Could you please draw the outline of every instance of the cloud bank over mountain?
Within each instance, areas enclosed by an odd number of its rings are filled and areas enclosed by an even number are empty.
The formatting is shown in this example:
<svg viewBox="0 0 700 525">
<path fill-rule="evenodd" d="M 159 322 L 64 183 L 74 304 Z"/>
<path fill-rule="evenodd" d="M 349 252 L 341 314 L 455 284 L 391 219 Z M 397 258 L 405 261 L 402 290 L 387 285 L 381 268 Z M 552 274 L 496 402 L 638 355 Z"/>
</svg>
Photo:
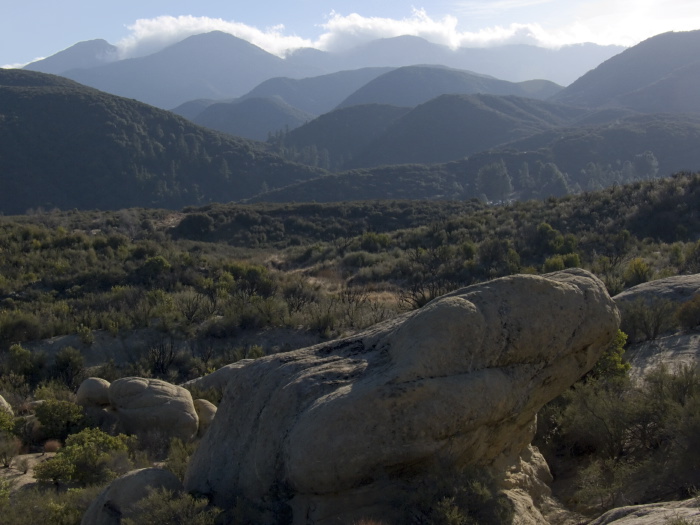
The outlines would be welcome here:
<svg viewBox="0 0 700 525">
<path fill-rule="evenodd" d="M 512 24 L 506 27 L 496 26 L 474 31 L 461 31 L 458 27 L 458 19 L 450 15 L 437 19 L 430 17 L 424 9 L 414 9 L 410 16 L 402 19 L 375 17 L 365 17 L 356 13 L 347 15 L 331 12 L 324 23 L 319 25 L 323 32 L 315 40 L 287 33 L 283 24 L 261 29 L 239 22 L 207 17 L 183 16 L 161 16 L 154 18 L 138 20 L 128 27 L 129 34 L 117 43 L 122 59 L 147 55 L 192 35 L 216 30 L 225 32 L 248 41 L 275 55 L 283 56 L 290 50 L 306 47 L 329 51 L 342 51 L 376 39 L 408 35 L 421 37 L 429 41 L 456 49 L 462 47 L 487 47 L 512 44 L 526 44 L 554 48 L 585 40 L 569 41 L 549 33 L 538 24 Z"/>
</svg>

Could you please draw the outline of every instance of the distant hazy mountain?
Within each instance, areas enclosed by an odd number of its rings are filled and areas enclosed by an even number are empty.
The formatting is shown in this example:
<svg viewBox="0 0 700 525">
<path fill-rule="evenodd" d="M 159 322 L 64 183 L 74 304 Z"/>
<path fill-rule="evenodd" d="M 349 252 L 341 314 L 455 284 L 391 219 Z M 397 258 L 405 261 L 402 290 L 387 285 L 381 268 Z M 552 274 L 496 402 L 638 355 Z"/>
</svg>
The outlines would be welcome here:
<svg viewBox="0 0 700 525">
<path fill-rule="evenodd" d="M 55 74 L 62 74 L 72 69 L 97 67 L 118 60 L 117 48 L 106 41 L 101 39 L 78 42 L 72 46 L 49 57 L 39 60 L 27 65 L 24 69 L 46 73 Z"/>
<path fill-rule="evenodd" d="M 138 102 L 100 92 L 61 77 L 23 70 L 0 70 L 0 212 L 11 214 L 42 206 L 48 208 L 111 209 L 136 206 L 179 208 L 185 205 L 214 201 L 222 202 L 241 199 L 257 194 L 263 186 L 280 187 L 297 181 L 319 176 L 323 171 L 286 162 L 260 149 L 253 143 L 200 127 L 169 112 Z"/>
<path fill-rule="evenodd" d="M 416 36 L 400 36 L 392 38 L 378 39 L 343 52 L 333 53 L 324 53 L 317 50 L 304 49 L 295 51 L 287 58 L 292 62 L 307 66 L 316 66 L 328 71 L 372 66 L 377 67 L 387 66 L 396 67 L 420 64 L 437 64 L 464 70 L 468 70 L 514 82 L 535 79 L 546 79 L 561 85 L 568 85 L 586 72 L 625 49 L 619 46 L 601 46 L 589 43 L 564 46 L 556 50 L 527 45 L 513 45 L 484 48 L 462 48 L 454 50 L 442 45 L 434 44 Z"/>
<path fill-rule="evenodd" d="M 696 83 L 693 96 L 692 84 L 697 74 L 696 64 L 700 63 L 700 31 L 665 33 L 651 38 L 609 59 L 554 96 L 553 100 L 563 103 L 587 107 L 618 106 L 630 105 L 641 111 L 665 111 L 669 109 L 682 110 L 686 103 L 693 107 L 697 107 L 700 94 Z M 663 98 L 654 100 L 655 95 Z M 643 91 L 649 89 L 645 95 Z"/>
<path fill-rule="evenodd" d="M 340 103 L 339 108 L 362 104 L 388 104 L 396 106 L 412 107 L 445 94 L 470 94 L 481 93 L 485 94 L 525 96 L 542 99 L 548 98 L 561 87 L 546 81 L 526 83 L 524 87 L 517 83 L 505 81 L 467 71 L 458 70 L 440 66 L 422 65 L 424 66 L 410 66 L 398 68 L 381 75 L 366 84 Z"/>
<path fill-rule="evenodd" d="M 159 52 L 143 57 L 124 60 L 93 68 L 67 71 L 63 75 L 84 84 L 114 94 L 136 99 L 166 109 L 173 108 L 187 101 L 204 98 L 219 99 L 236 97 L 242 95 L 266 79 L 278 76 L 307 76 L 308 71 L 290 68 L 287 62 L 243 40 L 223 32 L 211 32 L 190 37 Z"/>
<path fill-rule="evenodd" d="M 700 113 L 700 61 L 678 69 L 657 81 L 634 91 L 618 96 L 616 99 L 622 106 L 644 112 Z"/>
<path fill-rule="evenodd" d="M 291 106 L 277 96 L 267 98 L 246 98 L 227 103 L 217 103 L 209 105 L 195 117 L 191 120 L 197 124 L 233 135 L 261 141 L 267 140 L 270 134 L 281 130 L 293 129 L 313 119 L 314 116 Z"/>
<path fill-rule="evenodd" d="M 312 49 L 299 49 L 282 59 L 231 35 L 217 32 L 193 36 L 151 55 L 132 59 L 120 60 L 105 64 L 105 60 L 114 58 L 109 44 L 81 43 L 44 60 L 27 66 L 28 70 L 51 67 L 51 72 L 64 75 L 87 85 L 115 94 L 132 98 L 167 109 L 173 108 L 190 100 L 203 99 L 229 99 L 242 96 L 266 80 L 277 77 L 298 79 L 357 69 L 376 67 L 392 68 L 420 64 L 442 65 L 453 68 L 473 71 L 513 82 L 542 79 L 566 85 L 625 48 L 590 44 L 568 46 L 555 50 L 526 46 L 507 46 L 484 49 L 466 48 L 455 50 L 416 37 L 406 36 L 377 40 L 343 52 L 328 52 Z M 250 96 L 278 94 L 293 106 L 316 114 L 326 111 L 329 100 L 319 99 L 320 108 L 287 99 L 288 93 L 254 93 Z M 359 88 L 349 78 L 348 87 Z M 291 86 L 287 88 L 293 92 L 298 86 Z"/>
<path fill-rule="evenodd" d="M 196 99 L 184 103 L 170 110 L 174 113 L 190 120 L 193 120 L 208 107 L 214 104 L 220 103 L 231 102 L 238 99 L 226 100 L 202 99 Z"/>
<path fill-rule="evenodd" d="M 290 105 L 309 113 L 316 115 L 320 115 L 334 109 L 338 104 L 352 93 L 377 77 L 393 69 L 392 68 L 363 68 L 301 79 L 283 78 L 272 78 L 262 83 L 241 98 L 262 97 L 279 97 Z"/>
</svg>

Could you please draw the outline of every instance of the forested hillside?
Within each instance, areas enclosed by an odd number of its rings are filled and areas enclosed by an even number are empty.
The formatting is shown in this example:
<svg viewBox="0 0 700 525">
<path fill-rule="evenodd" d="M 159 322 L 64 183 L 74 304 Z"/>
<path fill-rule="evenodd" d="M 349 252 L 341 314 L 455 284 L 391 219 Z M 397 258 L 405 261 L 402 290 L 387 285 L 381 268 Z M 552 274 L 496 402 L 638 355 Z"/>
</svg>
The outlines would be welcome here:
<svg viewBox="0 0 700 525">
<path fill-rule="evenodd" d="M 3 190 L 0 196 L 0 210 L 6 213 L 21 213 L 30 208 L 88 208 L 111 209 L 134 206 L 177 207 L 205 202 L 237 200 L 257 194 L 266 185 L 275 187 L 318 176 L 322 171 L 287 162 L 248 141 L 202 128 L 170 113 L 138 102 L 106 94 L 59 77 L 21 70 L 0 70 L 0 179 Z"/>
</svg>

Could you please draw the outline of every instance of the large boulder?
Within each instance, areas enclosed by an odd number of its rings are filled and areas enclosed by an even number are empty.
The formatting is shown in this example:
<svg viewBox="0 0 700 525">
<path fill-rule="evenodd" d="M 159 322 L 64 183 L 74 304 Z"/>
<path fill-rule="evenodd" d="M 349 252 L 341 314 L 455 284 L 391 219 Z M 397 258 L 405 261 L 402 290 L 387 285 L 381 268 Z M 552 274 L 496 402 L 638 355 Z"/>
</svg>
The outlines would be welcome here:
<svg viewBox="0 0 700 525">
<path fill-rule="evenodd" d="M 251 359 L 243 359 L 233 363 L 229 364 L 222 367 L 209 374 L 185 382 L 182 386 L 191 389 L 195 389 L 201 391 L 213 390 L 224 391 L 230 378 L 236 375 L 239 369 L 255 361 Z"/>
<path fill-rule="evenodd" d="M 79 387 L 76 394 L 76 403 L 85 407 L 104 407 L 110 404 L 108 392 L 109 391 L 110 383 L 104 379 L 95 377 L 89 377 L 82 382 Z"/>
<path fill-rule="evenodd" d="M 478 464 L 485 467 L 517 461 L 532 439 L 537 411 L 589 371 L 615 334 L 620 321 L 617 309 L 599 280 L 584 270 L 575 269 L 542 276 L 512 276 L 462 289 L 435 300 L 418 310 L 374 327 L 357 336 L 301 350 L 261 358 L 237 370 L 231 378 L 215 419 L 192 459 L 185 480 L 186 490 L 210 496 L 216 505 L 230 509 L 235 496 L 269 512 L 258 522 L 345 523 L 367 516 L 394 520 L 390 501 L 401 489 L 402 480 L 436 469 L 445 461 L 459 468 Z"/>
<path fill-rule="evenodd" d="M 89 506 L 81 521 L 81 525 L 118 525 L 123 517 L 128 517 L 131 512 L 135 510 L 136 504 L 142 499 L 147 496 L 150 490 L 157 489 L 165 489 L 175 492 L 182 491 L 182 485 L 179 479 L 170 471 L 158 468 L 147 468 L 133 471 L 112 481 Z"/>
<path fill-rule="evenodd" d="M 153 433 L 159 433 L 165 436 L 176 437 L 188 441 L 196 436 L 198 429 L 198 418 L 190 392 L 184 388 L 160 380 L 135 377 L 120 378 L 110 384 L 108 393 L 110 405 L 116 414 L 122 431 L 131 434 L 143 435 Z"/>
</svg>

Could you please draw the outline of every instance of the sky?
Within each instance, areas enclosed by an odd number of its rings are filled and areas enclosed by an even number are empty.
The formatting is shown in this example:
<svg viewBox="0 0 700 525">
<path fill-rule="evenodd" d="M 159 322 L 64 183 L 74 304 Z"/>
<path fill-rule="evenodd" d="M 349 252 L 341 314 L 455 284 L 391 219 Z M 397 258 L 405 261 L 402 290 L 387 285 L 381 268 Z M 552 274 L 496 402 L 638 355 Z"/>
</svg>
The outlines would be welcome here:
<svg viewBox="0 0 700 525">
<path fill-rule="evenodd" d="M 693 0 L 435 0 L 425 4 L 395 0 L 355 0 L 351 3 L 332 0 L 137 0 L 25 0 L 21 1 L 3 0 L 0 12 L 0 67 L 16 67 L 53 54 L 81 41 L 101 38 L 117 46 L 122 58 L 149 54 L 193 34 L 216 30 L 226 31 L 280 56 L 291 48 L 312 47 L 325 50 L 341 50 L 372 39 L 409 34 L 452 47 L 479 47 L 515 43 L 526 43 L 548 47 L 587 42 L 631 46 L 662 32 L 700 29 L 700 2 Z"/>
</svg>

